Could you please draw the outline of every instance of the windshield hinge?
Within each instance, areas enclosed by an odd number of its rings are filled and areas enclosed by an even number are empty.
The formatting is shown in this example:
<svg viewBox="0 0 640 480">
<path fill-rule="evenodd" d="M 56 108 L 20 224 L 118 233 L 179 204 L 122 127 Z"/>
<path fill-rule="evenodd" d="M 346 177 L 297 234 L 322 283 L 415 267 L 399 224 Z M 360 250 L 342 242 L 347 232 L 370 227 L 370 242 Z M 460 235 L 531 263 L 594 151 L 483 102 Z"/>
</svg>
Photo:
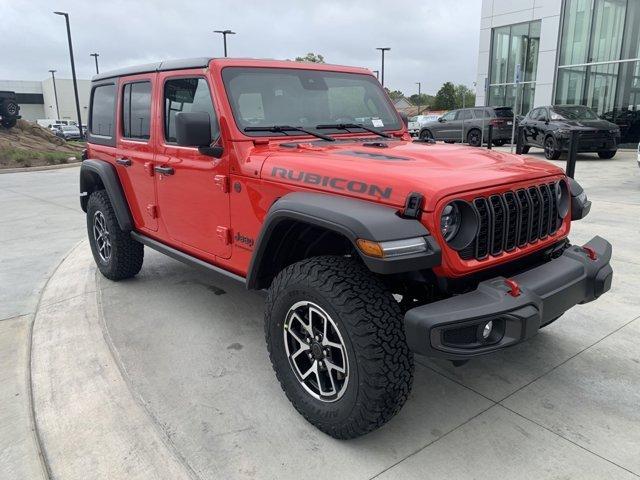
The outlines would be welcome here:
<svg viewBox="0 0 640 480">
<path fill-rule="evenodd" d="M 424 201 L 424 197 L 421 193 L 413 192 L 407 196 L 405 203 L 404 209 L 401 215 L 405 218 L 420 219 L 422 212 L 422 208 Z"/>
</svg>

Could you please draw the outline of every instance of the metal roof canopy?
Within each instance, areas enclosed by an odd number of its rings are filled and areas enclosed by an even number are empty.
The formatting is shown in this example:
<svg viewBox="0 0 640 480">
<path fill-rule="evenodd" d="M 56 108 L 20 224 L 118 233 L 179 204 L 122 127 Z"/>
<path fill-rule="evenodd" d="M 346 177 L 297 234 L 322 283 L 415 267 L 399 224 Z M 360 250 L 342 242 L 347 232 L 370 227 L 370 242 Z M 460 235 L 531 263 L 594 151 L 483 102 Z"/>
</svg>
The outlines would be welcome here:
<svg viewBox="0 0 640 480">
<path fill-rule="evenodd" d="M 127 67 L 99 74 L 92 77 L 92 82 L 124 76 L 163 71 L 167 71 L 194 68 L 206 68 L 212 59 L 211 57 L 197 57 L 199 58 L 180 59 L 157 62 L 149 64 Z"/>
</svg>

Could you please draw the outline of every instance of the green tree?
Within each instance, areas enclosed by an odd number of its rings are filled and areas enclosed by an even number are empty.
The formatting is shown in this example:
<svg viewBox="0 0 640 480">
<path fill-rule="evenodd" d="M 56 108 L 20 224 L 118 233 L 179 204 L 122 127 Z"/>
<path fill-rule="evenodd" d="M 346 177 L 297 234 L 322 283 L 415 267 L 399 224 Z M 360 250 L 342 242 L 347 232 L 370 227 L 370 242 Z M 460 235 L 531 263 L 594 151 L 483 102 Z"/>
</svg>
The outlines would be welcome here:
<svg viewBox="0 0 640 480">
<path fill-rule="evenodd" d="M 388 95 L 391 99 L 393 101 L 397 100 L 404 97 L 404 95 L 401 91 L 397 90 L 392 90 L 394 91 L 389 90 L 387 87 L 383 87 Z"/>
<path fill-rule="evenodd" d="M 310 52 L 303 57 L 297 57 L 296 56 L 295 61 L 302 62 L 321 63 L 325 63 L 323 55 Z"/>
<path fill-rule="evenodd" d="M 429 108 L 433 105 L 435 101 L 435 97 L 427 94 L 421 93 L 420 95 L 414 94 L 409 97 L 409 101 L 414 105 L 420 105 L 421 108 Z"/>
<path fill-rule="evenodd" d="M 456 108 L 456 93 L 455 89 L 454 84 L 450 82 L 445 82 L 442 86 L 437 93 L 435 99 L 434 105 L 435 109 L 440 110 L 450 110 Z"/>
<path fill-rule="evenodd" d="M 465 85 L 460 84 L 455 87 L 456 108 L 470 107 L 475 105 L 475 93 Z"/>
</svg>

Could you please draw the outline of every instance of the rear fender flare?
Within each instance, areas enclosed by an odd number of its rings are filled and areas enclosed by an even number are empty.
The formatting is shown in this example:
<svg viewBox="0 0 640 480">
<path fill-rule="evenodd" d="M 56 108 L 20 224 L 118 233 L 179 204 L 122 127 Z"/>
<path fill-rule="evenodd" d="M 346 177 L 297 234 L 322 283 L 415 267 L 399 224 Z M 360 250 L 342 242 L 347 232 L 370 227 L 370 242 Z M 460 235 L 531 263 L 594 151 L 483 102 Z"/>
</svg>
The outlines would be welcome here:
<svg viewBox="0 0 640 480">
<path fill-rule="evenodd" d="M 80 173 L 80 201 L 82 210 L 86 213 L 89 196 L 95 191 L 104 189 L 107 193 L 114 209 L 119 226 L 124 231 L 129 231 L 133 230 L 133 220 L 127 203 L 126 198 L 117 174 L 113 165 L 105 161 L 93 159 L 87 159 L 82 162 Z"/>
</svg>

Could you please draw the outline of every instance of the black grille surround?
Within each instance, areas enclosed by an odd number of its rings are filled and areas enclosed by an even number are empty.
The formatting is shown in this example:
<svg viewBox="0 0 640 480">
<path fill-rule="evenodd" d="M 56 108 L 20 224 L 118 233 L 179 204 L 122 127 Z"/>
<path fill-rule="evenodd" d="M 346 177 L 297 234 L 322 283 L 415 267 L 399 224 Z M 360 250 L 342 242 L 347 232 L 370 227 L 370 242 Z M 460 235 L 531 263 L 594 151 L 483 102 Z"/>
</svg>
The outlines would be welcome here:
<svg viewBox="0 0 640 480">
<path fill-rule="evenodd" d="M 478 215 L 479 226 L 478 233 L 469 246 L 457 252 L 462 260 L 486 260 L 500 255 L 538 242 L 557 232 L 562 224 L 562 220 L 558 215 L 558 208 L 556 190 L 556 182 L 545 183 L 487 196 L 480 196 L 473 199 L 470 203 Z"/>
</svg>

